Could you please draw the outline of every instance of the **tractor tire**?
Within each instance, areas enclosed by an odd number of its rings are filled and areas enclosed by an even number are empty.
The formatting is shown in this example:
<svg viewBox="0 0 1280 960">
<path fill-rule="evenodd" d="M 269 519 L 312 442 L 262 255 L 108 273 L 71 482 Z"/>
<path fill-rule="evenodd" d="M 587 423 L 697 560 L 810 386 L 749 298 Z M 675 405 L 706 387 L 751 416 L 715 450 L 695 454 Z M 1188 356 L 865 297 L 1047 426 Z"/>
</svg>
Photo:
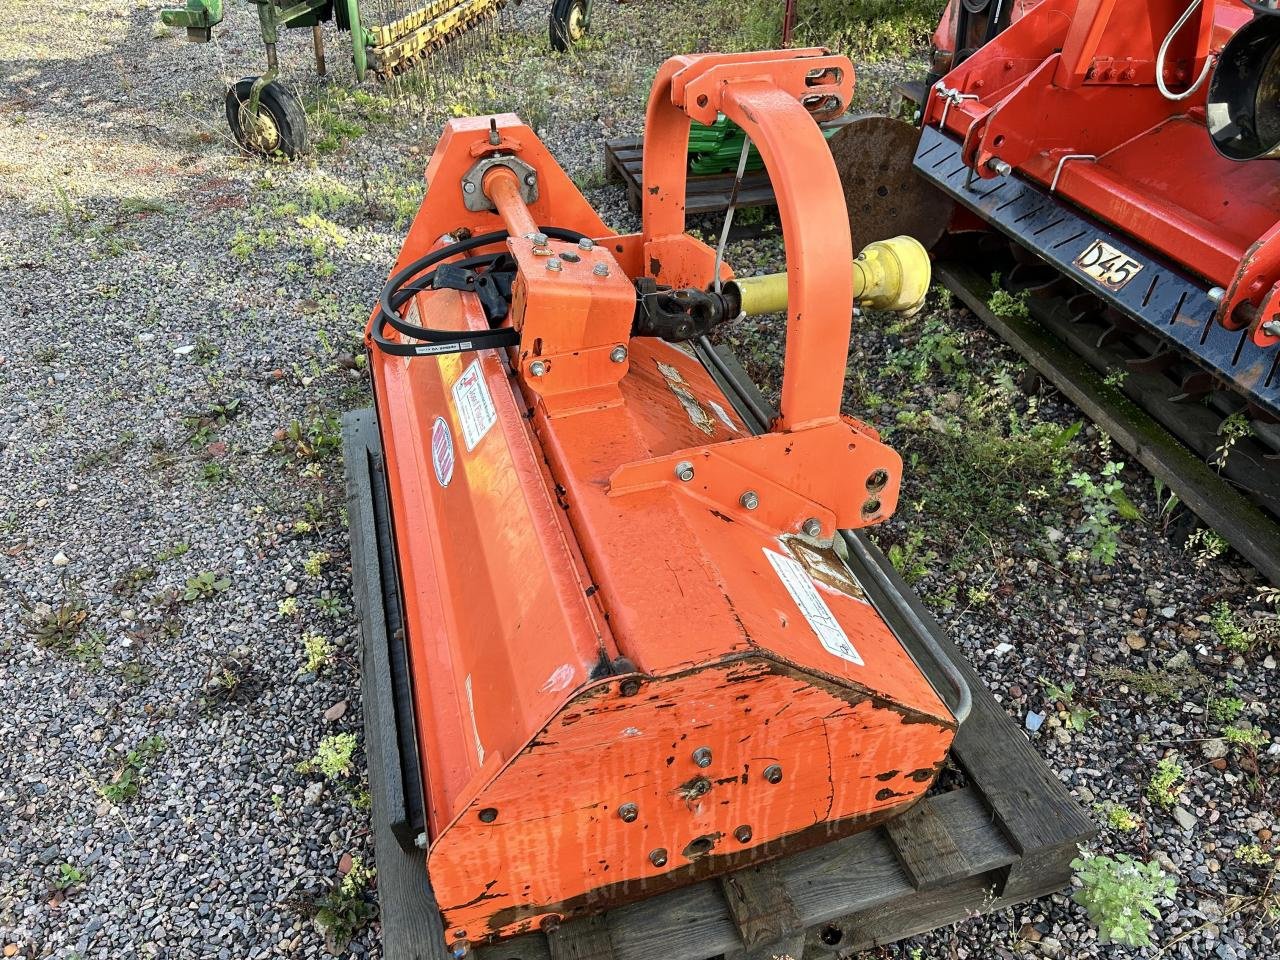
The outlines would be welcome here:
<svg viewBox="0 0 1280 960">
<path fill-rule="evenodd" d="M 550 42 L 553 49 L 562 53 L 579 42 L 586 33 L 588 19 L 588 0 L 555 0 L 550 18 Z"/>
<path fill-rule="evenodd" d="M 274 80 L 261 88 L 255 116 L 249 114 L 252 87 L 258 78 L 246 77 L 234 84 L 227 92 L 225 103 L 228 123 L 237 142 L 245 151 L 267 157 L 281 157 L 292 159 L 306 152 L 308 143 L 306 113 L 297 96 Z"/>
</svg>

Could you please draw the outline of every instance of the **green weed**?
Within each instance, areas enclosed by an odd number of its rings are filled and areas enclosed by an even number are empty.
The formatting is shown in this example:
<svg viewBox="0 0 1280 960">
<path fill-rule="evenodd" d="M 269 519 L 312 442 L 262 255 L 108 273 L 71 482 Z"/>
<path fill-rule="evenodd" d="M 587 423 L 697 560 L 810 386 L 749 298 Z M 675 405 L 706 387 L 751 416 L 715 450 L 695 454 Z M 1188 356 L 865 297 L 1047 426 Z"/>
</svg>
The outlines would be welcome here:
<svg viewBox="0 0 1280 960">
<path fill-rule="evenodd" d="M 1176 883 L 1156 862 L 1144 863 L 1124 854 L 1112 856 L 1087 856 L 1071 861 L 1079 886 L 1073 898 L 1085 908 L 1091 921 L 1097 926 L 1099 942 L 1141 947 L 1151 944 L 1152 919 L 1159 919 L 1161 915 L 1156 903 L 1157 899 L 1172 897 L 1176 890 Z"/>
</svg>

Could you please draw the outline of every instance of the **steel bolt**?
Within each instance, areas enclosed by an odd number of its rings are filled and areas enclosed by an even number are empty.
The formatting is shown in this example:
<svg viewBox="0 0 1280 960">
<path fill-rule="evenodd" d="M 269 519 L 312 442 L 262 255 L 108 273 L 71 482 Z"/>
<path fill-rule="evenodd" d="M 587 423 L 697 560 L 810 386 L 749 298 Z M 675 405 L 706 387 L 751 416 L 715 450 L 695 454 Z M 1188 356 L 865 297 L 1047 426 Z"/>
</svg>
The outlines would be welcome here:
<svg viewBox="0 0 1280 960">
<path fill-rule="evenodd" d="M 1273 320 L 1262 324 L 1261 328 L 1263 332 L 1272 336 L 1280 337 L 1280 320 Z"/>
<path fill-rule="evenodd" d="M 776 784 L 781 782 L 783 774 L 781 766 L 775 764 L 770 766 L 765 769 L 763 775 L 766 781 L 771 784 Z"/>
<path fill-rule="evenodd" d="M 548 236 L 544 233 L 539 232 L 533 235 L 532 239 L 534 246 L 545 246 L 548 244 L 549 240 Z"/>
<path fill-rule="evenodd" d="M 525 176 L 524 181 L 526 185 L 532 187 L 536 185 L 537 181 L 537 176 L 535 172 L 530 172 Z"/>
<path fill-rule="evenodd" d="M 668 857 L 667 851 L 662 848 L 656 848 L 649 855 L 649 859 L 652 865 L 656 867 L 662 867 L 666 865 Z"/>
<path fill-rule="evenodd" d="M 807 536 L 817 538 L 822 532 L 822 526 L 821 521 L 816 518 L 807 518 L 802 525 L 802 532 Z"/>
<path fill-rule="evenodd" d="M 634 803 L 625 803 L 619 807 L 618 814 L 623 821 L 629 823 L 634 822 L 638 816 L 638 806 Z"/>
<path fill-rule="evenodd" d="M 425 832 L 420 832 L 414 839 L 415 846 L 419 849 L 426 849 L 429 844 L 429 838 Z"/>
<path fill-rule="evenodd" d="M 584 237 L 578 241 L 578 246 L 583 250 L 591 250 L 594 246 L 594 242 L 589 238 Z"/>
<path fill-rule="evenodd" d="M 1010 164 L 998 158 L 991 158 L 987 164 L 988 168 L 1000 176 L 1007 176 L 1012 172 L 1012 168 Z"/>
<path fill-rule="evenodd" d="M 1224 297 L 1226 293 L 1225 289 L 1221 287 L 1216 286 L 1209 289 L 1206 293 L 1207 298 L 1212 302 L 1216 303 L 1220 303 Z"/>
<path fill-rule="evenodd" d="M 710 766 L 712 762 L 712 751 L 707 747 L 703 746 L 698 748 L 693 752 L 692 757 L 695 764 L 701 768 L 706 768 Z"/>
<path fill-rule="evenodd" d="M 735 829 L 734 834 L 736 840 L 741 843 L 747 843 L 751 841 L 753 834 L 752 828 L 748 825 L 740 825 Z"/>
<path fill-rule="evenodd" d="M 751 490 L 747 490 L 739 497 L 739 502 L 742 507 L 748 510 L 756 510 L 759 504 L 759 498 L 757 493 Z"/>
<path fill-rule="evenodd" d="M 465 181 L 463 184 L 463 189 L 465 193 L 472 194 L 476 192 L 477 187 L 474 181 Z"/>
<path fill-rule="evenodd" d="M 544 376 L 547 370 L 547 364 L 543 361 L 538 360 L 530 364 L 529 373 L 534 377 L 540 377 Z"/>
<path fill-rule="evenodd" d="M 684 482 L 688 482 L 692 480 L 694 476 L 694 468 L 692 463 L 688 461 L 680 461 L 675 468 L 675 474 L 680 481 Z"/>
<path fill-rule="evenodd" d="M 609 276 L 610 271 L 607 263 L 601 262 L 597 262 L 593 268 L 593 274 L 598 277 L 605 277 Z"/>
<path fill-rule="evenodd" d="M 610 357 L 611 362 L 618 363 L 624 362 L 627 359 L 628 353 L 626 346 L 618 345 L 611 350 Z"/>
<path fill-rule="evenodd" d="M 464 960 L 471 954 L 470 945 L 467 940 L 459 940 L 451 945 L 450 949 L 452 960 Z"/>
<path fill-rule="evenodd" d="M 560 272 L 563 268 L 561 260 L 556 257 L 551 257 L 546 264 L 546 270 L 553 272 Z"/>
</svg>

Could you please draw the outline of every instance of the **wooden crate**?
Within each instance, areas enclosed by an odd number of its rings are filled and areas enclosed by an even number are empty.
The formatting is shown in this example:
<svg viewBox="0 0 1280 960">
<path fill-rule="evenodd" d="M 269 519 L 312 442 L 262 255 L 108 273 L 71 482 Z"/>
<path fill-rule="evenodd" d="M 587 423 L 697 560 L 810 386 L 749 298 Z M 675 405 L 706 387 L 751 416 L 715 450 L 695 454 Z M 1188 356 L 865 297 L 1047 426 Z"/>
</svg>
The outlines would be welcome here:
<svg viewBox="0 0 1280 960">
<path fill-rule="evenodd" d="M 605 141 L 605 165 L 607 178 L 621 180 L 627 191 L 628 203 L 632 211 L 638 214 L 642 207 L 642 175 L 643 137 L 626 137 Z M 686 192 L 686 213 L 690 216 L 721 212 L 728 208 L 736 170 L 722 174 L 688 177 Z M 738 207 L 775 206 L 776 201 L 767 172 L 760 171 L 745 175 L 738 194 Z M 824 130 L 836 129 L 854 120 L 856 115 L 846 114 L 822 124 Z"/>
<path fill-rule="evenodd" d="M 1062 785 L 874 545 L 867 544 L 874 559 L 965 676 L 973 692 L 973 710 L 955 739 L 950 760 L 963 773 L 885 825 L 754 867 L 478 950 L 479 960 L 765 960 L 776 957 L 812 960 L 840 957 L 1060 890 L 1070 884 L 1070 860 L 1096 829 Z M 359 410 L 344 418 L 344 434 L 355 595 L 362 631 L 362 689 L 385 960 L 445 960 L 449 955 L 413 832 L 422 829 L 416 747 L 405 733 L 405 655 L 379 437 L 372 410 Z M 873 602 L 939 689 L 946 689 L 941 669 L 877 580 L 851 557 L 850 565 Z M 746 380 L 732 358 L 721 354 L 736 377 Z"/>
</svg>

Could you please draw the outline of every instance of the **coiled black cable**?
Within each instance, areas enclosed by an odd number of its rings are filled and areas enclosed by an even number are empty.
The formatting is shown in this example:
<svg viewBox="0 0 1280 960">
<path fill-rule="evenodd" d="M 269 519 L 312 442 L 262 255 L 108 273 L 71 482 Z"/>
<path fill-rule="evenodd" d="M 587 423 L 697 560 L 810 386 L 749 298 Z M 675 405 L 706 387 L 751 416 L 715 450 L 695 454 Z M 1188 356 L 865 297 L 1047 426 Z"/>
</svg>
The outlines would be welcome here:
<svg viewBox="0 0 1280 960">
<path fill-rule="evenodd" d="M 392 275 L 383 289 L 379 301 L 378 312 L 372 327 L 372 339 L 381 351 L 398 356 L 417 356 L 464 352 L 518 345 L 519 331 L 509 327 L 484 331 L 439 329 L 410 324 L 398 312 L 415 294 L 432 285 L 436 272 L 422 272 L 455 256 L 509 239 L 508 231 L 502 230 L 478 235 L 453 243 L 420 257 Z M 507 254 L 500 252 L 474 256 L 457 261 L 452 265 L 462 269 L 491 266 Z M 570 242 L 586 239 L 586 235 L 563 228 L 539 227 L 540 231 L 550 238 Z M 384 334 L 389 325 L 403 336 L 422 341 L 417 343 L 389 340 Z"/>
</svg>

